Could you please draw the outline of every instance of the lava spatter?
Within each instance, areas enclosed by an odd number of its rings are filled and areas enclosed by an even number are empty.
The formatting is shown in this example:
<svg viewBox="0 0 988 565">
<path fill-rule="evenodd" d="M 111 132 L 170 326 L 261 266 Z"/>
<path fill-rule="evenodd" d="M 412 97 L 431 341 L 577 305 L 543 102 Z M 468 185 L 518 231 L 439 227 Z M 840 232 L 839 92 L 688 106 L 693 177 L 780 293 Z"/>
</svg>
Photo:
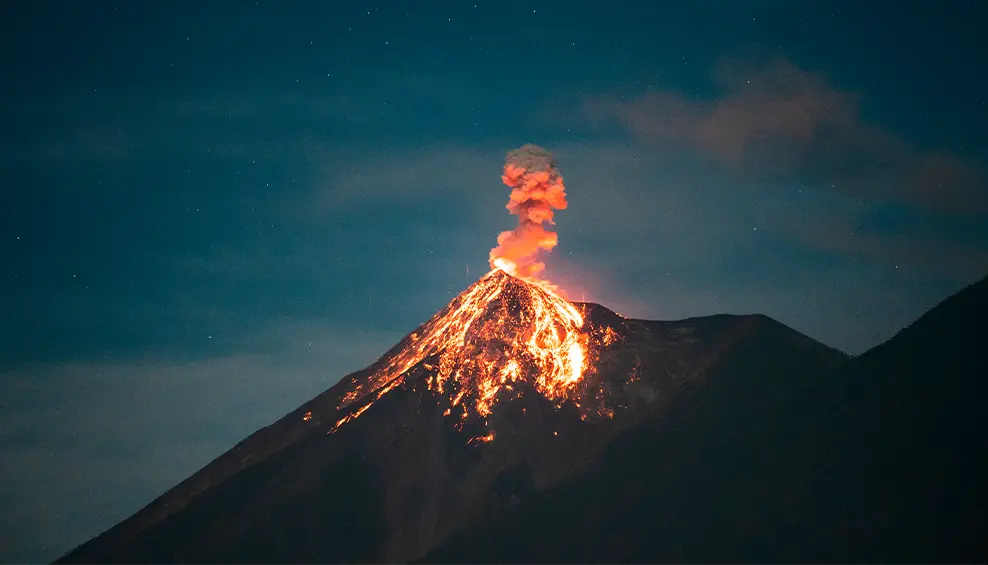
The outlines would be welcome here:
<svg viewBox="0 0 988 565">
<path fill-rule="evenodd" d="M 402 384 L 412 368 L 420 366 L 429 371 L 428 383 L 430 390 L 450 398 L 450 408 L 460 412 L 462 420 L 474 415 L 484 417 L 490 414 L 502 394 L 514 390 L 514 383 L 526 381 L 548 399 L 557 403 L 575 398 L 588 364 L 591 337 L 581 313 L 574 304 L 560 297 L 548 286 L 515 277 L 499 269 L 494 269 L 465 291 L 406 340 L 405 346 L 396 352 L 375 373 L 355 385 L 343 397 L 338 408 L 349 413 L 337 421 L 330 433 L 361 415 L 378 399 Z"/>
</svg>

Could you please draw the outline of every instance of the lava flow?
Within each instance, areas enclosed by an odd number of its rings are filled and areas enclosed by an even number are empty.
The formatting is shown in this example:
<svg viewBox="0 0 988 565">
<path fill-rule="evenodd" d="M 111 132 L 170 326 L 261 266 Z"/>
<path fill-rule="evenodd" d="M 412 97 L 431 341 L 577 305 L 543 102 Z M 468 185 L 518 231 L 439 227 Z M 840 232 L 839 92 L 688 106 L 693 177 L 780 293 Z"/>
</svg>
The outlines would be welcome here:
<svg viewBox="0 0 988 565">
<path fill-rule="evenodd" d="M 577 400 L 591 354 L 591 333 L 577 307 L 562 297 L 554 285 L 540 278 L 545 265 L 538 259 L 539 252 L 551 250 L 557 244 L 557 234 L 544 229 L 545 222 L 552 223 L 554 210 L 566 208 L 565 188 L 551 155 L 539 146 L 527 145 L 508 154 L 501 180 L 512 189 L 507 209 L 519 218 L 516 229 L 500 233 L 498 246 L 490 251 L 491 270 L 413 334 L 369 377 L 354 381 L 337 408 L 347 412 L 328 433 L 359 417 L 384 395 L 402 385 L 410 372 L 418 366 L 426 371 L 429 390 L 449 398 L 448 416 L 456 409 L 461 422 L 472 415 L 486 418 L 503 394 L 522 394 L 515 385 L 524 380 L 539 393 L 559 406 L 565 399 Z M 493 440 L 493 432 L 474 440 L 485 442 Z"/>
<path fill-rule="evenodd" d="M 342 410 L 363 400 L 360 406 L 338 421 L 333 430 L 358 417 L 378 399 L 403 383 L 407 372 L 419 364 L 429 371 L 428 383 L 431 390 L 452 397 L 451 408 L 459 408 L 464 419 L 470 415 L 489 416 L 501 393 L 515 390 L 514 383 L 523 380 L 529 381 L 540 394 L 557 403 L 572 397 L 583 377 L 589 355 L 590 332 L 585 330 L 583 316 L 573 304 L 535 282 L 520 279 L 495 268 L 464 292 L 416 332 L 410 335 L 406 344 L 375 373 L 356 385 L 344 397 L 339 407 Z"/>
</svg>

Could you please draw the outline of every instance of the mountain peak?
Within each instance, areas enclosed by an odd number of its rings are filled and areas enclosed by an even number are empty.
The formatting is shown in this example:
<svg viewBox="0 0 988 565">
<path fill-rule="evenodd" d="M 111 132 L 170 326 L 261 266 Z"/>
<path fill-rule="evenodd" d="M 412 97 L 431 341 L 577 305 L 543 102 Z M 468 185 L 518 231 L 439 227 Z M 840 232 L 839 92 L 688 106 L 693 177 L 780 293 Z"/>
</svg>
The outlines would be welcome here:
<svg viewBox="0 0 988 565">
<path fill-rule="evenodd" d="M 345 414 L 328 433 L 333 432 L 363 414 L 377 400 L 404 383 L 411 374 L 424 376 L 429 389 L 448 400 L 445 416 L 456 415 L 461 423 L 472 417 L 487 418 L 502 395 L 521 395 L 517 386 L 525 382 L 544 397 L 557 404 L 581 397 L 586 388 L 591 356 L 600 348 L 619 338 L 613 329 L 596 330 L 586 322 L 580 308 L 560 296 L 550 284 L 515 277 L 500 269 L 494 269 L 468 288 L 394 349 L 371 375 L 354 378 L 337 408 Z"/>
<path fill-rule="evenodd" d="M 368 368 L 349 376 L 278 421 L 251 436 L 129 518 L 63 558 L 63 562 L 243 562 L 248 561 L 409 562 L 438 547 L 467 525 L 493 520 L 534 495 L 599 466 L 608 446 L 637 430 L 680 426 L 708 392 L 732 385 L 731 395 L 777 398 L 790 381 L 802 381 L 843 360 L 842 354 L 753 316 L 719 316 L 667 322 L 627 319 L 600 305 L 568 302 L 551 286 L 495 269 L 482 277 Z"/>
</svg>

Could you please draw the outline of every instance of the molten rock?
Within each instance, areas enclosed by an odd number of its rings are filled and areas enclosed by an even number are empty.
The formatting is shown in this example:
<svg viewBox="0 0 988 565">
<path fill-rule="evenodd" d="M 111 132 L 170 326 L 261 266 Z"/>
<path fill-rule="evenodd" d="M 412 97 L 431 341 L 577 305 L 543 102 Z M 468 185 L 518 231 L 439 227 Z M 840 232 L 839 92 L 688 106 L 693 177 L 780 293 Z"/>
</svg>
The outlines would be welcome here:
<svg viewBox="0 0 988 565">
<path fill-rule="evenodd" d="M 526 382 L 546 398 L 558 405 L 568 398 L 578 403 L 587 392 L 585 374 L 591 353 L 592 334 L 579 310 L 571 303 L 558 296 L 548 287 L 514 277 L 496 268 L 469 288 L 408 338 L 370 378 L 354 381 L 338 408 L 350 412 L 338 421 L 330 433 L 363 414 L 374 402 L 403 383 L 414 367 L 421 367 L 429 372 L 427 379 L 430 390 L 450 398 L 450 409 L 457 411 L 461 421 L 473 416 L 488 417 L 502 394 L 519 395 L 519 382 Z"/>
</svg>

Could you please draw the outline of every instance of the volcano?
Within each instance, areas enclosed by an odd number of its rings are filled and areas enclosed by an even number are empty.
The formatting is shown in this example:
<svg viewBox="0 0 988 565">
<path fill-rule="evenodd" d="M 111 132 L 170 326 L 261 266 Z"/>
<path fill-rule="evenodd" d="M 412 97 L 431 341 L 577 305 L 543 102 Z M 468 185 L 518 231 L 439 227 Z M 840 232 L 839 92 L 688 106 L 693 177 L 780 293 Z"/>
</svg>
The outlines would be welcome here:
<svg viewBox="0 0 988 565">
<path fill-rule="evenodd" d="M 443 416 L 450 416 L 453 409 L 458 409 L 461 422 L 491 415 L 492 407 L 505 392 L 519 397 L 527 387 L 560 405 L 572 399 L 578 407 L 587 400 L 589 380 L 583 378 L 592 340 L 596 351 L 616 334 L 587 325 L 580 311 L 543 284 L 524 281 L 496 268 L 471 287 L 405 340 L 388 357 L 388 361 L 368 378 L 354 378 L 339 407 L 340 411 L 355 407 L 336 424 L 330 433 L 359 416 L 376 401 L 409 378 L 425 374 L 428 388 L 447 399 L 449 406 Z"/>
<path fill-rule="evenodd" d="M 868 389 L 869 374 L 883 375 L 898 350 L 890 344 L 884 357 L 868 354 L 854 360 L 767 317 L 721 315 L 675 321 L 628 320 L 600 305 L 566 301 L 550 286 L 493 269 L 365 370 L 356 372 L 270 426 L 261 429 L 135 514 L 62 558 L 61 562 L 283 562 L 540 561 L 803 560 L 816 556 L 854 559 L 887 554 L 848 542 L 827 553 L 842 521 L 862 511 L 869 519 L 844 525 L 863 539 L 897 521 L 870 506 L 839 505 L 845 484 L 831 476 L 855 477 L 860 455 L 888 438 L 874 431 L 855 436 L 852 425 L 876 426 L 864 416 L 883 397 L 873 390 L 858 398 L 855 386 Z M 915 399 L 904 392 L 895 398 L 899 409 L 881 429 L 894 430 Z M 812 505 L 823 502 L 822 524 L 832 526 L 817 537 Z M 891 468 L 906 455 L 885 446 Z M 884 486 L 883 497 L 894 497 L 902 482 Z M 799 542 L 808 540 L 816 553 L 798 554 Z M 960 364 L 965 354 L 950 350 Z"/>
<path fill-rule="evenodd" d="M 733 351 L 707 385 L 682 391 L 667 409 L 611 441 L 592 470 L 533 495 L 497 519 L 468 526 L 421 560 L 427 562 L 665 562 L 976 563 L 988 560 L 988 441 L 984 434 L 983 404 L 988 392 L 988 365 L 984 353 L 984 326 L 988 313 L 988 277 L 939 304 L 893 338 L 817 378 L 778 372 L 779 358 L 765 358 L 766 347 L 775 346 L 774 356 L 800 355 L 766 330 L 757 333 L 758 348 Z"/>
</svg>

